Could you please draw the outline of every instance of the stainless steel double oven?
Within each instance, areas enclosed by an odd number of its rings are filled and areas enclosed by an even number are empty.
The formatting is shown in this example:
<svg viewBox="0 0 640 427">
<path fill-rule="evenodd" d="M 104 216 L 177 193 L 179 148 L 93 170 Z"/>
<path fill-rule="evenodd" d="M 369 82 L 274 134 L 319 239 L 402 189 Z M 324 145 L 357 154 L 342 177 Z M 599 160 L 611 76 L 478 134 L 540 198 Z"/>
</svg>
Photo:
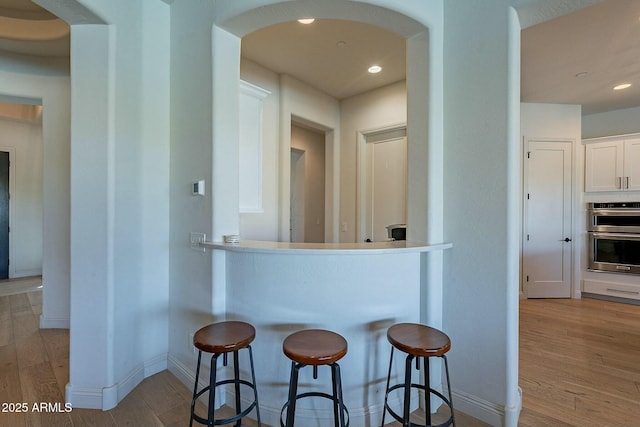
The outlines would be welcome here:
<svg viewBox="0 0 640 427">
<path fill-rule="evenodd" d="M 588 208 L 588 234 L 589 246 L 588 269 L 594 271 L 600 271 L 633 274 L 640 274 L 640 202 L 613 202 L 611 203 L 589 203 Z"/>
</svg>

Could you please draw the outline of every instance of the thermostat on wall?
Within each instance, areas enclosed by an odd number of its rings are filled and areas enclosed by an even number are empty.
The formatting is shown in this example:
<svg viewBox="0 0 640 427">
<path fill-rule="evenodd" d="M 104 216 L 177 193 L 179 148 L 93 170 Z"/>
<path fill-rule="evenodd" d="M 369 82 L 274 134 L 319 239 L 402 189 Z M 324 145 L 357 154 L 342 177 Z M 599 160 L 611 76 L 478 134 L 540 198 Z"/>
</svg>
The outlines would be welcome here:
<svg viewBox="0 0 640 427">
<path fill-rule="evenodd" d="M 199 195 L 204 196 L 205 192 L 205 181 L 203 180 L 199 180 L 198 182 L 194 182 L 192 188 L 192 194 L 195 195 Z"/>
</svg>

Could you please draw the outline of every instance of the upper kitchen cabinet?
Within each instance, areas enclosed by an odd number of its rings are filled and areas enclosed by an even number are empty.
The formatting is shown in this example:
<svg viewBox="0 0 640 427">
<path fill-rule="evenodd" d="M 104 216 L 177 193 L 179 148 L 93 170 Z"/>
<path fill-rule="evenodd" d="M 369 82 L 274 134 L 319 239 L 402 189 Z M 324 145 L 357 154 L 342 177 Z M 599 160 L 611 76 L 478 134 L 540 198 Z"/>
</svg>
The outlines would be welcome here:
<svg viewBox="0 0 640 427">
<path fill-rule="evenodd" d="M 640 135 L 626 135 L 624 136 L 591 139 L 583 141 L 585 145 L 585 192 L 618 191 L 640 191 Z"/>
</svg>

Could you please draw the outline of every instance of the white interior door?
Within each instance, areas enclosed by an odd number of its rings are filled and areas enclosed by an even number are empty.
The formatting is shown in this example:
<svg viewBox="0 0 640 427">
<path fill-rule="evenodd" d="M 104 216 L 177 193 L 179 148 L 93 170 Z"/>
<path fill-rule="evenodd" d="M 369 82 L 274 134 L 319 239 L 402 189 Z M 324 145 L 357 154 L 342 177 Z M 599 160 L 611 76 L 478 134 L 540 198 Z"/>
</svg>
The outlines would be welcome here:
<svg viewBox="0 0 640 427">
<path fill-rule="evenodd" d="M 388 240 L 386 226 L 393 224 L 406 224 L 406 165 L 407 161 L 406 144 L 406 137 L 402 137 L 373 143 L 366 143 L 366 157 L 367 169 L 366 186 L 367 202 L 366 223 L 367 237 L 374 241 L 383 241 Z"/>
<path fill-rule="evenodd" d="M 529 140 L 525 156 L 525 215 L 523 276 L 527 298 L 569 298 L 571 294 L 572 248 L 572 143 L 561 141 L 554 142 Z"/>
</svg>

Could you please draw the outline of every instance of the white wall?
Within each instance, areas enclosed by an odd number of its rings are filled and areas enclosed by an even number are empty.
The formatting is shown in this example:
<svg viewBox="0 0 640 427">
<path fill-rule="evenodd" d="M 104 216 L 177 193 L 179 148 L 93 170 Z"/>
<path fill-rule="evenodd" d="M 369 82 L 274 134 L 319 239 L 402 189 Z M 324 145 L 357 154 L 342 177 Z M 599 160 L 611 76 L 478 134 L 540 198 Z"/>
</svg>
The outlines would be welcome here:
<svg viewBox="0 0 640 427">
<path fill-rule="evenodd" d="M 458 409 L 471 412 L 495 425 L 516 426 L 520 403 L 517 389 L 518 373 L 517 358 L 518 348 L 518 291 L 520 174 L 519 111 L 519 24 L 515 15 L 504 2 L 495 0 L 479 2 L 466 1 L 444 2 L 444 36 L 445 42 L 444 65 L 444 195 L 444 237 L 455 246 L 445 253 L 444 294 L 444 329 L 452 339 L 450 362 L 454 392 Z M 478 402 L 482 400 L 486 402 L 483 408 Z"/>
<path fill-rule="evenodd" d="M 193 345 L 190 335 L 203 325 L 224 318 L 224 313 L 220 314 L 213 308 L 225 303 L 215 298 L 212 287 L 212 254 L 189 249 L 189 235 L 191 231 L 204 232 L 211 240 L 212 228 L 212 177 L 215 172 L 212 168 L 212 117 L 213 113 L 212 96 L 212 27 L 213 2 L 174 2 L 171 7 L 171 120 L 170 193 L 171 197 L 170 216 L 170 294 L 169 369 L 187 384 L 193 384 L 195 373 L 195 358 L 192 351 Z M 208 189 L 203 197 L 191 196 L 190 185 L 201 179 L 205 179 Z"/>
<path fill-rule="evenodd" d="M 40 58 L 4 53 L 0 57 L 0 101 L 15 102 L 43 105 L 42 126 L 42 139 L 43 215 L 42 272 L 44 285 L 43 292 L 43 310 L 40 320 L 41 327 L 69 328 L 70 307 L 69 248 L 69 176 L 70 124 L 69 65 L 65 58 Z"/>
<path fill-rule="evenodd" d="M 280 75 L 281 94 L 280 119 L 281 138 L 280 143 L 280 214 L 279 240 L 284 241 L 289 241 L 290 183 L 289 178 L 290 164 L 291 130 L 291 122 L 295 121 L 325 132 L 325 207 L 324 242 L 337 242 L 337 228 L 339 201 L 340 134 L 340 105 L 336 99 L 288 75 Z"/>
<path fill-rule="evenodd" d="M 11 150 L 14 157 L 11 166 L 14 180 L 11 198 L 14 210 L 10 213 L 12 254 L 10 256 L 10 277 L 22 277 L 38 275 L 42 273 L 43 218 L 42 191 L 42 172 L 43 168 L 42 149 L 42 126 L 39 117 L 33 120 L 26 117 L 22 119 L 10 118 L 0 116 L 0 151 L 7 149 Z M 22 107 L 17 104 L 6 104 L 17 109 Z"/>
<path fill-rule="evenodd" d="M 536 138 L 557 138 L 572 139 L 579 143 L 581 139 L 581 108 L 579 105 L 559 104 L 545 104 L 521 103 L 521 135 Z"/>
<path fill-rule="evenodd" d="M 587 115 L 583 116 L 582 121 L 582 138 L 591 138 L 636 133 L 640 132 L 640 107 L 631 108 L 600 113 Z"/>
<path fill-rule="evenodd" d="M 279 75 L 253 62 L 243 58 L 241 64 L 241 79 L 271 92 L 263 101 L 263 184 L 262 182 L 264 212 L 240 214 L 240 233 L 243 238 L 261 240 L 289 240 L 289 173 L 290 163 L 289 154 L 291 143 L 291 118 L 327 133 L 325 137 L 327 160 L 327 174 L 325 178 L 325 203 L 328 214 L 324 219 L 325 239 L 333 240 L 337 230 L 333 230 L 339 201 L 339 173 L 338 169 L 339 154 L 333 146 L 337 146 L 336 138 L 340 133 L 339 104 L 337 100 L 314 88 L 287 75 Z"/>
<path fill-rule="evenodd" d="M 279 104 L 280 100 L 279 75 L 244 58 L 241 61 L 241 75 L 242 79 L 270 92 L 262 101 L 263 112 L 262 129 L 262 212 L 254 213 L 240 213 L 240 235 L 245 239 L 272 241 L 278 240 L 278 219 L 279 151 Z"/>
<path fill-rule="evenodd" d="M 70 375 L 66 398 L 76 407 L 110 409 L 145 377 L 166 368 L 168 347 L 169 249 L 169 6 L 161 2 L 141 1 L 114 1 L 41 2 L 71 24 L 71 89 L 72 99 L 70 211 L 65 218 L 71 218 L 70 241 L 71 318 Z M 61 170 L 69 173 L 68 165 Z M 47 138 L 45 122 L 45 151 Z M 56 242 L 64 249 L 64 242 Z"/>
<path fill-rule="evenodd" d="M 407 118 L 407 102 L 406 83 L 401 81 L 379 89 L 345 99 L 341 101 L 341 165 L 340 224 L 347 223 L 347 232 L 341 228 L 340 237 L 340 242 L 355 242 L 357 238 L 357 179 L 358 133 L 364 133 L 402 124 L 406 126 Z"/>
</svg>

